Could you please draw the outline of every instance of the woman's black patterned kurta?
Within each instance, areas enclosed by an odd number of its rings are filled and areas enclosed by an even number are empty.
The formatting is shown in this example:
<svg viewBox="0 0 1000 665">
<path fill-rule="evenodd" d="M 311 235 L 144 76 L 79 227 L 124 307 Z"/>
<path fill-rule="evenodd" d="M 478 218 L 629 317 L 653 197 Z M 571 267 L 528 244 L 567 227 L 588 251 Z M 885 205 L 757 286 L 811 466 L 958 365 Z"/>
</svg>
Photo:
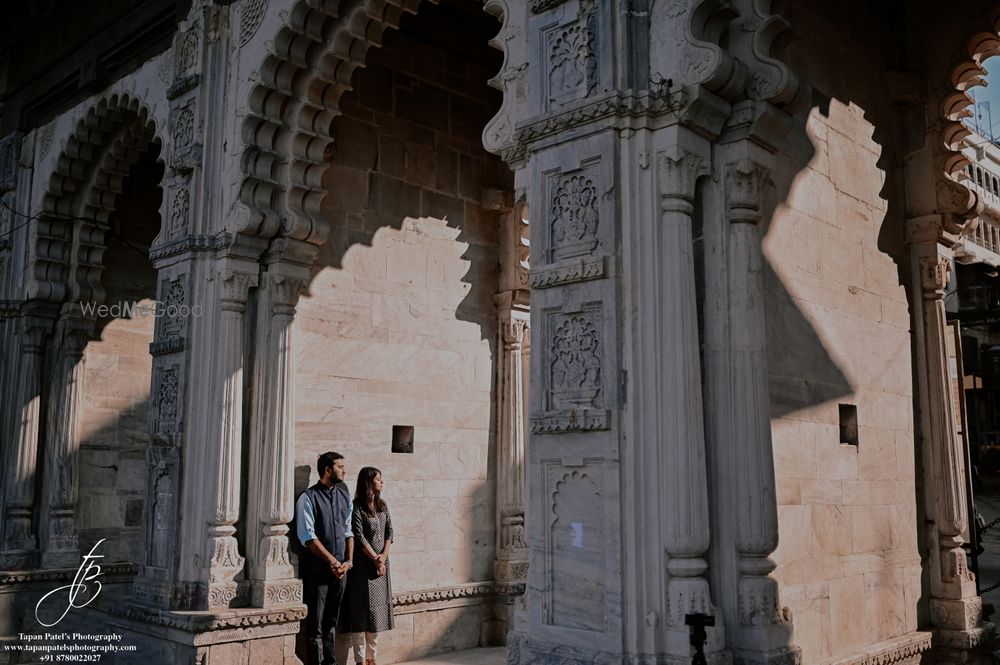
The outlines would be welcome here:
<svg viewBox="0 0 1000 665">
<path fill-rule="evenodd" d="M 371 516 L 355 507 L 352 518 L 352 529 L 355 541 L 353 559 L 354 565 L 348 574 L 346 599 L 342 614 L 347 624 L 340 629 L 352 632 L 380 632 L 393 629 L 394 623 L 391 601 L 390 564 L 386 561 L 386 575 L 378 576 L 376 563 L 365 554 L 365 542 L 369 545 L 376 554 L 381 554 L 387 541 L 393 539 L 392 523 L 388 510 Z"/>
</svg>

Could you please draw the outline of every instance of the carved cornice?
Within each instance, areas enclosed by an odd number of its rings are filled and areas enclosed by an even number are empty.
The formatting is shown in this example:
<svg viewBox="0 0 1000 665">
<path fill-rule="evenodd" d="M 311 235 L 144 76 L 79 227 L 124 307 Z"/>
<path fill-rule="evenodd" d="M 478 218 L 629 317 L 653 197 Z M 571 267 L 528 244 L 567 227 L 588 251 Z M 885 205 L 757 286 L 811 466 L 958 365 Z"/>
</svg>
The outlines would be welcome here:
<svg viewBox="0 0 1000 665">
<path fill-rule="evenodd" d="M 580 409 L 561 413 L 546 414 L 545 416 L 531 418 L 532 434 L 555 434 L 579 431 L 598 431 L 610 429 L 610 410 L 592 409 Z"/>
<path fill-rule="evenodd" d="M 692 86 L 702 86 L 726 99 L 735 99 L 746 88 L 747 74 L 746 65 L 719 45 L 731 22 L 739 15 L 730 0 L 695 0 L 685 25 L 686 32 L 681 65 L 681 74 L 685 83 Z"/>
<path fill-rule="evenodd" d="M 603 257 L 573 259 L 558 263 L 542 266 L 532 271 L 530 279 L 530 284 L 532 288 L 542 289 L 569 283 L 586 281 L 606 277 L 609 273 L 608 265 L 612 261 L 612 257 L 602 256 Z"/>
<path fill-rule="evenodd" d="M 403 607 L 422 604 L 464 599 L 487 598 L 497 594 L 497 585 L 494 581 L 485 583 L 415 591 L 402 594 L 393 594 L 393 607 Z"/>
<path fill-rule="evenodd" d="M 104 609 L 112 615 L 149 624 L 177 629 L 192 633 L 200 633 L 230 629 L 251 628 L 301 621 L 306 617 L 307 611 L 305 605 L 295 605 L 273 610 L 246 609 L 240 610 L 217 610 L 209 612 L 173 612 L 135 604 L 121 605 L 113 605 Z"/>
<path fill-rule="evenodd" d="M 658 97 L 650 95 L 623 95 L 615 94 L 594 100 L 589 99 L 574 107 L 541 117 L 519 127 L 516 136 L 516 143 L 521 146 L 560 132 L 582 125 L 607 118 L 620 118 L 646 116 L 656 116 L 676 113 L 681 106 L 685 96 L 683 92 L 677 90 L 668 97 Z"/>
<path fill-rule="evenodd" d="M 150 355 L 154 356 L 158 356 L 182 352 L 185 347 L 185 339 L 179 336 L 175 336 L 164 340 L 150 343 L 149 348 Z"/>
<path fill-rule="evenodd" d="M 187 252 L 193 252 L 216 251 L 229 245 L 230 241 L 229 235 L 224 233 L 213 236 L 207 235 L 189 235 L 150 250 L 150 260 L 155 261 L 174 256 Z"/>
<path fill-rule="evenodd" d="M 891 641 L 885 648 L 878 649 L 879 645 L 872 645 L 864 655 L 857 655 L 837 660 L 829 665 L 894 665 L 898 663 L 906 663 L 911 659 L 931 649 L 932 645 L 932 635 L 928 632 L 918 632 Z"/>
</svg>

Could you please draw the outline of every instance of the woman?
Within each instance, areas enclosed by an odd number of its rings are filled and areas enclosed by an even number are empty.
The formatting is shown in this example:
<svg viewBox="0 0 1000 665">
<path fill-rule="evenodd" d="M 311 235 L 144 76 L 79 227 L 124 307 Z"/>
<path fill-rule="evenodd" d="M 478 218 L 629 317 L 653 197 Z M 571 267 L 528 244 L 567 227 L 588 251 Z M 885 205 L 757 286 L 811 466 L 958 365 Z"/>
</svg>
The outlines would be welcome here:
<svg viewBox="0 0 1000 665">
<path fill-rule="evenodd" d="M 353 504 L 352 527 L 355 543 L 353 555 L 353 567 L 348 576 L 347 595 L 346 630 L 351 631 L 355 662 L 359 664 L 375 665 L 378 632 L 393 629 L 392 597 L 388 563 L 389 552 L 393 537 L 391 518 L 381 495 L 384 484 L 380 471 L 373 467 L 364 467 L 359 474 Z M 364 658 L 362 662 L 362 646 L 365 642 Z"/>
</svg>

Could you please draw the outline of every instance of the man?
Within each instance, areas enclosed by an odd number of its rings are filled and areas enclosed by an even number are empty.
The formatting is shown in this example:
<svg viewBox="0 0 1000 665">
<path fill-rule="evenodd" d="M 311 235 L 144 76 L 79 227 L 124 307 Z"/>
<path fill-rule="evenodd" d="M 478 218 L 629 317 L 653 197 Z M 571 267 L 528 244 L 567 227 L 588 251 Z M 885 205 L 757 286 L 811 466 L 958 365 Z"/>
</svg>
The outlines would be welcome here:
<svg viewBox="0 0 1000 665">
<path fill-rule="evenodd" d="M 344 457 L 337 452 L 327 452 L 319 456 L 317 463 L 319 481 L 300 495 L 296 503 L 297 537 L 306 549 L 300 557 L 300 574 L 303 580 L 303 593 L 308 612 L 305 622 L 307 645 L 308 665 L 336 665 L 335 642 L 335 628 L 337 624 L 348 571 L 351 567 L 354 542 L 351 527 L 352 502 L 344 480 L 346 473 Z"/>
</svg>

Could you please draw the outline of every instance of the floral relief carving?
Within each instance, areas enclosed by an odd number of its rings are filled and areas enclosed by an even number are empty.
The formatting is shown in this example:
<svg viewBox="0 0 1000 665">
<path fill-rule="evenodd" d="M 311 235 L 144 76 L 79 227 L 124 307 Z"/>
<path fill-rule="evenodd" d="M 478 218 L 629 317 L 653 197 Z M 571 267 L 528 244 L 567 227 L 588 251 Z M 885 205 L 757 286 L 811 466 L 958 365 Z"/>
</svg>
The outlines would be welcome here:
<svg viewBox="0 0 1000 665">
<path fill-rule="evenodd" d="M 176 77 L 180 78 L 192 72 L 197 64 L 198 33 L 194 28 L 179 34 L 175 49 L 176 66 L 175 73 Z"/>
<path fill-rule="evenodd" d="M 555 259 L 563 259 L 587 254 L 598 245 L 598 236 L 599 218 L 597 189 L 592 179 L 583 172 L 562 177 L 554 185 L 551 209 L 552 224 L 551 233 Z"/>
<path fill-rule="evenodd" d="M 172 197 L 168 231 L 170 240 L 175 239 L 183 235 L 187 227 L 190 204 L 190 197 L 186 187 L 182 186 L 175 189 Z"/>
<path fill-rule="evenodd" d="M 593 26 L 592 14 L 550 35 L 548 79 L 548 102 L 560 103 L 585 97 L 592 92 L 597 83 L 597 58 L 595 48 L 596 41 Z"/>
<path fill-rule="evenodd" d="M 175 150 L 179 151 L 183 151 L 191 147 L 194 142 L 194 111 L 192 102 L 177 109 L 174 116 L 174 126 L 173 137 Z"/>
<path fill-rule="evenodd" d="M 575 314 L 563 317 L 553 332 L 551 341 L 550 388 L 553 409 L 594 407 L 601 388 L 601 375 L 602 365 L 600 336 L 592 314 Z"/>
<path fill-rule="evenodd" d="M 179 380 L 179 367 L 175 366 L 161 371 L 155 395 L 156 403 L 156 432 L 163 434 L 176 432 L 178 408 Z"/>
</svg>

